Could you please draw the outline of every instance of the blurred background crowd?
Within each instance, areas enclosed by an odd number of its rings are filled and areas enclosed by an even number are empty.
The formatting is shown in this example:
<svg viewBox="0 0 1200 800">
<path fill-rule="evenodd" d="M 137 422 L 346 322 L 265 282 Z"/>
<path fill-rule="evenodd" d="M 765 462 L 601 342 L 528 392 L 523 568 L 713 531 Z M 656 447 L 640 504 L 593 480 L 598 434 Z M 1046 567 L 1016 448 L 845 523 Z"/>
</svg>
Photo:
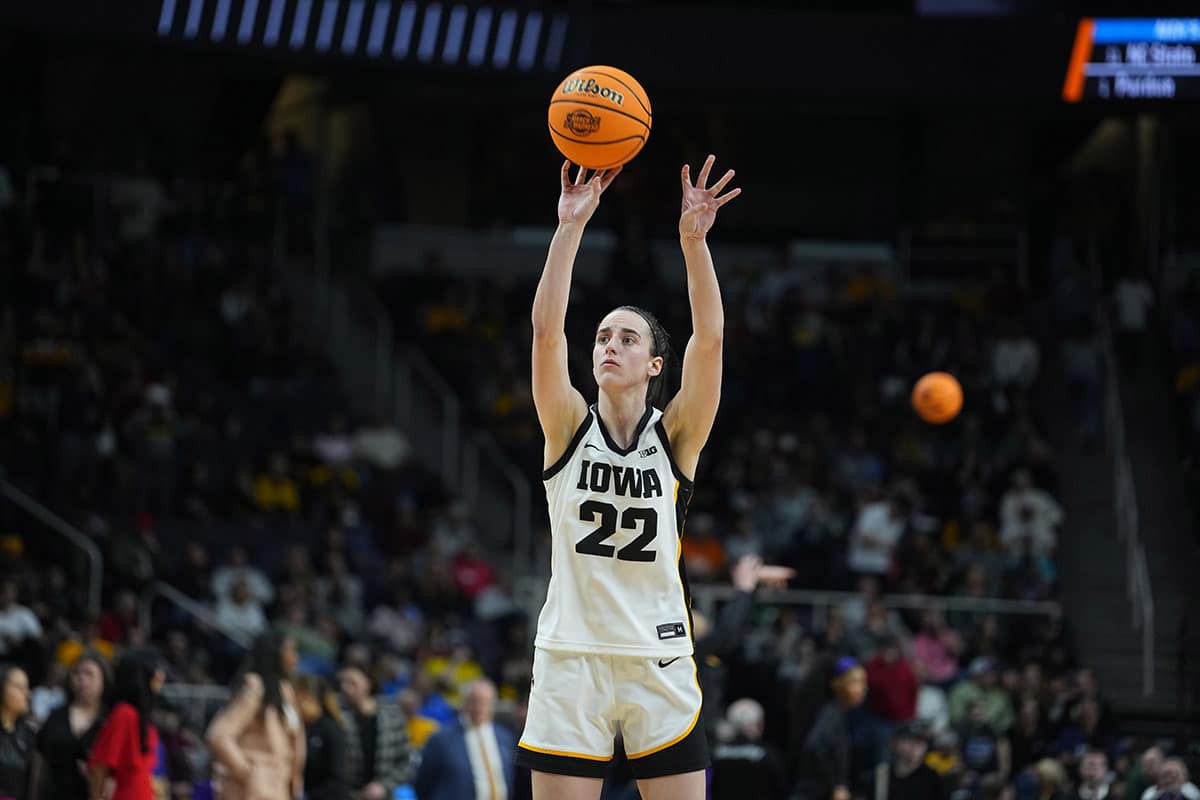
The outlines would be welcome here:
<svg viewBox="0 0 1200 800">
<path fill-rule="evenodd" d="M 374 222 L 419 229 L 431 222 L 406 197 L 406 165 L 383 145 L 332 171 L 318 142 L 298 128 L 242 131 L 238 148 L 218 141 L 189 153 L 144 133 L 127 142 L 118 129 L 74 130 L 29 96 L 6 97 L 20 121 L 0 142 L 0 486 L 0 662 L 5 663 L 0 708 L 0 797 L 71 797 L 54 780 L 79 769 L 113 702 L 112 668 L 126 660 L 144 665 L 158 698 L 145 708 L 161 736 L 154 772 L 161 796 L 206 798 L 228 759 L 215 712 L 235 717 L 247 669 L 287 683 L 307 737 L 309 798 L 476 798 L 451 737 L 487 724 L 519 737 L 532 664 L 531 633 L 544 584 L 550 533 L 540 498 L 541 441 L 530 395 L 527 318 L 541 256 L 522 270 L 485 268 L 496 254 L 485 245 L 444 247 L 486 231 L 536 238 L 552 207 L 517 182 L 552 185 L 556 161 L 484 178 L 463 215 L 420 245 L 386 251 Z M 1178 454 L 1155 453 L 1169 480 L 1194 493 L 1200 480 L 1200 274 L 1183 249 L 1170 255 L 1180 281 L 1125 261 L 1128 245 L 1094 204 L 1104 187 L 1069 185 L 1036 209 L 926 207 L 947 261 L 983 252 L 968 281 L 920 274 L 919 242 L 868 248 L 849 235 L 799 246 L 732 219 L 730 249 L 715 248 L 727 316 L 722 410 L 699 468 L 682 551 L 696 594 L 697 642 L 713 758 L 710 796 L 750 798 L 1004 798 L 1200 798 L 1187 770 L 1196 768 L 1194 666 L 1184 645 L 1151 671 L 1175 679 L 1157 706 L 1141 702 L 1142 662 L 1111 655 L 1143 641 L 1128 619 L 1125 546 L 1095 521 L 1114 517 L 1111 475 L 1114 386 L 1170 376 L 1157 422 L 1177 432 Z M 657 197 L 638 174 L 741 140 L 716 110 L 700 125 L 709 138 L 671 130 L 616 183 L 597 220 L 603 247 L 581 268 L 567 323 L 577 386 L 588 385 L 586 342 L 604 312 L 627 301 L 653 309 L 679 343 L 691 324 L 679 268 L 654 248 L 674 199 Z M 492 514 L 495 504 L 431 452 L 429 430 L 394 412 L 412 368 L 381 392 L 346 370 L 335 305 L 314 315 L 310 288 L 338 286 L 349 328 L 390 331 L 383 357 L 419 359 L 460 407 L 459 425 L 488 437 L 535 501 L 524 526 Z M 1181 548 L 1150 555 L 1149 574 L 1175 568 L 1186 582 L 1161 584 L 1158 635 L 1174 637 L 1192 617 L 1183 587 L 1194 572 L 1197 522 L 1184 506 L 1167 504 Z M 919 421 L 908 402 L 914 380 L 933 369 L 957 375 L 967 395 L 962 418 L 940 428 Z M 1044 245 L 1015 260 L 981 246 L 994 222 L 1038 227 Z M 792 592 L 757 587 L 757 563 L 793 567 Z M 529 795 L 506 750 L 494 766 L 509 798 Z M 606 798 L 637 797 L 620 763 L 605 786 Z M 494 141 L 517 141 L 526 124 L 496 121 Z M 356 349 L 375 368 L 376 339 Z"/>
</svg>

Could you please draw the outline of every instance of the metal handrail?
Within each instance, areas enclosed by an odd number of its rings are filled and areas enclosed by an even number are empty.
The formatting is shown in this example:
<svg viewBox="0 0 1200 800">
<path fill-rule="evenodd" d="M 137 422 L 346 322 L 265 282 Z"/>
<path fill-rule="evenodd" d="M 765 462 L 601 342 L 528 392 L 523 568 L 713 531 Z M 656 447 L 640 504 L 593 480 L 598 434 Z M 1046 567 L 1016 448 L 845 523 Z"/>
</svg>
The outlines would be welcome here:
<svg viewBox="0 0 1200 800">
<path fill-rule="evenodd" d="M 149 631 L 152 618 L 152 608 L 154 600 L 159 597 L 163 598 L 207 626 L 215 630 L 236 644 L 244 648 L 249 648 L 251 643 L 249 638 L 221 624 L 213 611 L 203 604 L 190 597 L 170 584 L 160 581 L 149 584 L 143 591 L 140 601 L 140 624 L 143 629 Z"/>
<path fill-rule="evenodd" d="M 527 572 L 530 568 L 529 557 L 532 534 L 532 509 L 530 484 L 526 475 L 521 472 L 504 453 L 502 448 L 491 434 L 481 431 L 476 435 L 473 443 L 476 461 L 473 479 L 478 482 L 478 456 L 482 453 L 488 454 L 492 462 L 509 483 L 512 488 L 514 499 L 512 513 L 513 546 L 512 565 L 515 572 L 520 573 Z"/>
<path fill-rule="evenodd" d="M 100 549 L 92 539 L 81 532 L 43 505 L 7 481 L 0 479 L 0 493 L 12 502 L 19 506 L 84 552 L 89 562 L 88 595 L 88 613 L 93 616 L 99 613 L 101 604 L 101 590 L 103 570 L 103 559 Z"/>
<path fill-rule="evenodd" d="M 988 597 L 984 598 L 943 595 L 909 594 L 881 594 L 880 599 L 884 606 L 892 609 L 960 611 L 1016 615 L 1056 616 L 1061 614 L 1061 604 L 1051 601 L 1035 601 Z M 862 595 L 855 592 L 789 589 L 783 590 L 763 588 L 758 590 L 757 597 L 764 603 L 783 605 L 799 605 L 833 607 L 861 599 Z M 693 584 L 691 588 L 693 596 L 703 603 L 726 600 L 736 595 L 739 590 L 727 584 Z"/>
<path fill-rule="evenodd" d="M 1126 545 L 1127 595 L 1130 601 L 1133 627 L 1141 636 L 1142 693 L 1145 698 L 1154 694 L 1156 668 L 1154 602 L 1144 545 L 1140 535 L 1140 518 L 1131 462 L 1127 450 L 1123 408 L 1117 376 L 1117 361 L 1113 344 L 1113 332 L 1102 291 L 1095 315 L 1100 334 L 1106 370 L 1105 391 L 1106 430 L 1109 439 L 1114 485 L 1113 497 L 1117 536 Z M 1095 262 L 1095 242 L 1091 246 L 1093 279 L 1100 286 L 1098 267 Z"/>
<path fill-rule="evenodd" d="M 444 476 L 449 483 L 456 483 L 460 477 L 459 462 L 460 413 L 461 405 L 456 392 L 450 387 L 420 350 L 414 346 L 407 348 L 406 353 L 410 365 L 431 386 L 436 390 L 442 405 L 443 421 L 441 462 Z"/>
</svg>

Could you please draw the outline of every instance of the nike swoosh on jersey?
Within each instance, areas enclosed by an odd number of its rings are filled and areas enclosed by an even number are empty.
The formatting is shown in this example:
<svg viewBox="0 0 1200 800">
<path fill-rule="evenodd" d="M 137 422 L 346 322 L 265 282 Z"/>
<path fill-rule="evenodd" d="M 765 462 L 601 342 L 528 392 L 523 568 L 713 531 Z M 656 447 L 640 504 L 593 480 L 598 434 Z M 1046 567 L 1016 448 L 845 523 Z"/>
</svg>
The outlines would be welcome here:
<svg viewBox="0 0 1200 800">
<path fill-rule="evenodd" d="M 659 668 L 665 668 L 679 659 L 679 657 L 675 657 L 668 660 L 659 659 L 658 664 Z"/>
<path fill-rule="evenodd" d="M 603 449 L 591 443 L 586 443 L 585 445 L 585 449 L 588 448 L 596 449 L 602 451 L 603 451 Z"/>
</svg>

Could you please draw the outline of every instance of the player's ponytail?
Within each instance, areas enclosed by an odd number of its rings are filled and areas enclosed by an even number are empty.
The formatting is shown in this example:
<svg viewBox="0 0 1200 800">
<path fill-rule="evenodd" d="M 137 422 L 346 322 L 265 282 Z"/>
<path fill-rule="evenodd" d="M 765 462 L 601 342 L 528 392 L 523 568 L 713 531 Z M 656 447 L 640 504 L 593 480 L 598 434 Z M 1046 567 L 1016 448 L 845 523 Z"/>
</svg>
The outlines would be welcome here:
<svg viewBox="0 0 1200 800">
<path fill-rule="evenodd" d="M 651 333 L 651 357 L 663 357 L 663 364 L 659 374 L 650 378 L 647 393 L 647 402 L 650 406 L 662 409 L 667 399 L 668 383 L 667 378 L 668 372 L 674 365 L 674 359 L 668 332 L 651 312 L 633 305 L 622 305 L 618 309 L 636 313 L 646 321 Z"/>
</svg>

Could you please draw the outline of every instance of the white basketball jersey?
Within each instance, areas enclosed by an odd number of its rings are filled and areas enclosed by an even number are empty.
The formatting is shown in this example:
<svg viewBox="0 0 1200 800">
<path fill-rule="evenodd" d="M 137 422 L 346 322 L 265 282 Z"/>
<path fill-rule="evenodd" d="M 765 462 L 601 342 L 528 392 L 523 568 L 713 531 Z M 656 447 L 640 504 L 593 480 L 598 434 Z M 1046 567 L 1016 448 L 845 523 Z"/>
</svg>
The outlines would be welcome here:
<svg viewBox="0 0 1200 800">
<path fill-rule="evenodd" d="M 660 410 L 649 407 L 640 421 L 631 447 L 623 450 L 610 438 L 594 404 L 560 459 L 544 472 L 552 535 L 551 575 L 546 601 L 539 618 L 535 646 L 551 651 L 659 657 L 692 654 L 690 598 L 681 552 L 682 526 L 693 486 L 674 463 Z"/>
</svg>

